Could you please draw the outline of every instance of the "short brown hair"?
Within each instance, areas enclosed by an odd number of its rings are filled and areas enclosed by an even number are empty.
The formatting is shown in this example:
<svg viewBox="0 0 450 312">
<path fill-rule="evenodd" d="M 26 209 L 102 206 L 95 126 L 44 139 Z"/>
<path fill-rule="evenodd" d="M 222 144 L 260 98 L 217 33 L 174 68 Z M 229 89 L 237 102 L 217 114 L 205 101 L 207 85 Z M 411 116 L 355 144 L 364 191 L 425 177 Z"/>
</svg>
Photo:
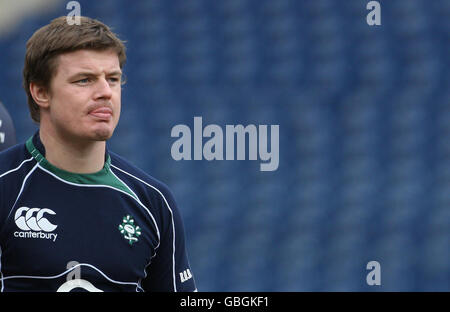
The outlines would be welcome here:
<svg viewBox="0 0 450 312">
<path fill-rule="evenodd" d="M 126 56 L 124 43 L 111 31 L 109 27 L 97 20 L 87 17 L 80 17 L 80 24 L 69 25 L 66 16 L 62 16 L 53 20 L 47 25 L 37 30 L 27 42 L 25 60 L 23 72 L 23 86 L 27 94 L 30 113 L 33 120 L 38 123 L 40 122 L 40 111 L 39 107 L 35 102 L 31 94 L 29 87 L 31 82 L 35 83 L 49 90 L 51 79 L 56 73 L 57 64 L 56 60 L 58 55 L 79 50 L 107 50 L 111 49 L 117 53 L 121 70 L 126 62 Z"/>
</svg>

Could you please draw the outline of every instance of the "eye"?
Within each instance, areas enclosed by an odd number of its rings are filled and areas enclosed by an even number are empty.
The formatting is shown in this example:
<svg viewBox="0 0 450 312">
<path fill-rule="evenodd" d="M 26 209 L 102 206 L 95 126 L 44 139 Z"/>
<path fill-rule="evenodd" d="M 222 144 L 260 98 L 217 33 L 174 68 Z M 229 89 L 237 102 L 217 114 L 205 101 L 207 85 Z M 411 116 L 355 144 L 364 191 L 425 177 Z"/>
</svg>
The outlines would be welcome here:
<svg viewBox="0 0 450 312">
<path fill-rule="evenodd" d="M 81 79 L 77 81 L 75 81 L 75 83 L 80 84 L 86 84 L 90 82 L 92 80 L 89 78 L 83 78 L 85 79 Z"/>
<path fill-rule="evenodd" d="M 120 78 L 116 77 L 111 77 L 107 79 L 112 83 L 116 83 L 120 82 Z"/>
</svg>

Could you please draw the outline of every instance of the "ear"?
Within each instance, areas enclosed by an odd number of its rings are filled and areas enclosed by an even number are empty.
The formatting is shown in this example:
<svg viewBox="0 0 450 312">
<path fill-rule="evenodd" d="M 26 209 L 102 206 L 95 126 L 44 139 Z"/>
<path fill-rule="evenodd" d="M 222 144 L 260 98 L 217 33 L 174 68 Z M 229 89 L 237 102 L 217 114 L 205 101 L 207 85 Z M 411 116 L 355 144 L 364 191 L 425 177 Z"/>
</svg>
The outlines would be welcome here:
<svg viewBox="0 0 450 312">
<path fill-rule="evenodd" d="M 50 104 L 49 97 L 49 93 L 47 89 L 35 83 L 31 82 L 29 87 L 31 95 L 36 103 L 37 104 L 42 108 L 48 108 Z"/>
</svg>

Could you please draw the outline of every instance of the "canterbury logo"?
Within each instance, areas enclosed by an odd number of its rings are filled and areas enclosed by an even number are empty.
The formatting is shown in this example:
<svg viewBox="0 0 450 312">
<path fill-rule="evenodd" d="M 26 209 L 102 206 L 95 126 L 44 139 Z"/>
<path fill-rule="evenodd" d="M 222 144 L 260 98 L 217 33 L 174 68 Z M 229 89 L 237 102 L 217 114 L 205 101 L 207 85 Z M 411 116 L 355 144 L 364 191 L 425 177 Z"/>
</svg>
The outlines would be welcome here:
<svg viewBox="0 0 450 312">
<path fill-rule="evenodd" d="M 32 230 L 33 231 L 38 231 L 51 232 L 55 230 L 58 226 L 49 222 L 44 216 L 46 213 L 51 215 L 55 215 L 55 212 L 47 208 L 39 209 L 41 208 L 33 208 L 21 207 L 16 211 L 15 216 L 15 223 L 21 230 L 26 231 Z"/>
<path fill-rule="evenodd" d="M 192 278 L 192 275 L 189 269 L 184 270 L 183 272 L 179 273 L 182 284 L 183 283 Z"/>
</svg>

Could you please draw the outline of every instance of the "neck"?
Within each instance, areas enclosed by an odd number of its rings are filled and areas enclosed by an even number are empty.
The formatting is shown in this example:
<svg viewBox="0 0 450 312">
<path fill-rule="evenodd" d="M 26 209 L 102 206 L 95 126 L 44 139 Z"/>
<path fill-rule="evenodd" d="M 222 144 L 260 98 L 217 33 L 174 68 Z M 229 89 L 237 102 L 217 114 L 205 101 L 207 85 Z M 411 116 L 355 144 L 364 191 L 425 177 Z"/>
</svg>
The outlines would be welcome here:
<svg viewBox="0 0 450 312">
<path fill-rule="evenodd" d="M 79 139 L 58 135 L 41 125 L 39 136 L 45 148 L 45 158 L 53 165 L 68 172 L 84 174 L 93 173 L 100 171 L 103 168 L 105 160 L 106 141 L 84 141 Z"/>
</svg>

